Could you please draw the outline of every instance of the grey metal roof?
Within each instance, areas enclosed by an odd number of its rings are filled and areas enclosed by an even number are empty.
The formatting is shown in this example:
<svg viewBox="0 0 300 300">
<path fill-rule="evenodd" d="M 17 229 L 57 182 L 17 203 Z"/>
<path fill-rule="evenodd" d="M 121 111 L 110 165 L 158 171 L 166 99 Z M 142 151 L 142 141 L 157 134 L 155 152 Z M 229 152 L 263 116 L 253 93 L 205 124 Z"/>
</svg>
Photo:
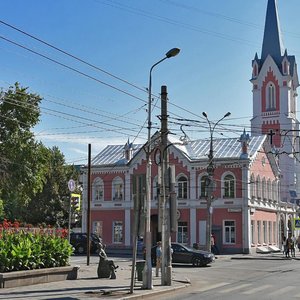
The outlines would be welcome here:
<svg viewBox="0 0 300 300">
<path fill-rule="evenodd" d="M 129 162 L 125 159 L 124 154 L 124 145 L 108 145 L 97 155 L 93 158 L 92 163 L 92 165 L 110 165 L 112 164 L 125 165 Z M 133 144 L 132 146 L 133 152 L 133 156 L 140 150 L 143 145 L 141 144 Z"/>
<path fill-rule="evenodd" d="M 236 138 L 229 138 L 225 139 L 213 139 L 213 152 L 214 158 L 239 158 L 242 153 L 242 149 L 241 142 Z M 185 146 L 181 146 L 173 145 L 181 151 L 191 160 L 197 160 L 206 159 L 209 153 L 210 147 L 210 140 L 196 140 L 191 142 Z M 251 137 L 248 148 L 248 152 L 249 156 L 253 156 L 259 150 L 260 150 L 267 136 L 261 135 L 263 136 L 255 136 Z"/>
<path fill-rule="evenodd" d="M 241 142 L 236 138 L 225 138 L 221 139 L 213 139 L 213 146 L 214 158 L 222 158 L 226 159 L 229 158 L 235 158 L 237 159 L 241 156 L 242 152 Z M 124 158 L 124 145 L 109 145 L 99 153 L 92 161 L 92 165 L 125 165 L 129 162 Z M 185 155 L 188 159 L 192 161 L 204 159 L 207 159 L 210 147 L 210 140 L 204 139 L 199 140 L 191 141 L 186 145 L 177 145 L 175 141 L 170 141 L 173 145 L 175 147 Z M 249 157 L 256 154 L 258 150 L 260 150 L 267 136 L 263 135 L 264 136 L 255 136 L 251 137 L 248 148 Z M 133 144 L 133 158 L 137 153 L 144 145 L 141 144 Z"/>
</svg>

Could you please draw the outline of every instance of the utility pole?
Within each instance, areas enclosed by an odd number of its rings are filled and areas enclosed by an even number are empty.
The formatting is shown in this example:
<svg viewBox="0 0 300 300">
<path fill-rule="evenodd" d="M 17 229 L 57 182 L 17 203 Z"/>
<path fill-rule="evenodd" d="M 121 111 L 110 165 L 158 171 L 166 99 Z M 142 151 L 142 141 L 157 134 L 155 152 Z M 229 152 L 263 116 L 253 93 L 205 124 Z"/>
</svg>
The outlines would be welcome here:
<svg viewBox="0 0 300 300">
<path fill-rule="evenodd" d="M 167 103 L 167 87 L 162 85 L 161 90 L 161 145 L 160 149 L 161 157 L 161 180 L 160 199 L 160 203 L 159 207 L 161 207 L 160 213 L 162 214 L 162 224 L 161 229 L 162 243 L 162 247 L 161 280 L 161 284 L 170 286 L 172 284 L 171 275 L 172 271 L 171 258 L 171 253 L 170 222 L 170 209 L 169 200 L 170 184 L 169 167 L 168 142 L 168 126 Z"/>
<path fill-rule="evenodd" d="M 146 214 L 145 217 L 145 231 L 146 253 L 146 263 L 144 271 L 143 284 L 143 288 L 149 289 L 153 289 L 152 280 L 152 272 L 151 249 L 151 244 L 152 240 L 151 231 L 151 169 L 152 165 L 151 158 L 151 132 L 152 124 L 151 120 L 152 102 L 152 74 L 153 68 L 165 60 L 172 57 L 176 56 L 180 52 L 180 48 L 173 48 L 164 55 L 166 56 L 151 66 L 149 76 L 148 99 L 148 138 L 146 154 L 146 186 L 145 209 Z"/>
<path fill-rule="evenodd" d="M 206 184 L 207 198 L 207 213 L 206 234 L 206 250 L 210 252 L 211 250 L 211 245 L 212 223 L 212 209 L 213 194 L 212 194 L 214 190 L 215 184 L 213 176 L 214 176 L 214 165 L 213 160 L 214 156 L 213 147 L 213 134 L 216 126 L 225 118 L 231 115 L 231 114 L 232 113 L 228 112 L 212 126 L 211 122 L 208 118 L 207 114 L 204 112 L 201 114 L 205 117 L 207 122 L 209 126 L 210 136 L 210 147 L 208 157 L 209 161 L 208 165 L 207 170 L 208 175 Z"/>
</svg>

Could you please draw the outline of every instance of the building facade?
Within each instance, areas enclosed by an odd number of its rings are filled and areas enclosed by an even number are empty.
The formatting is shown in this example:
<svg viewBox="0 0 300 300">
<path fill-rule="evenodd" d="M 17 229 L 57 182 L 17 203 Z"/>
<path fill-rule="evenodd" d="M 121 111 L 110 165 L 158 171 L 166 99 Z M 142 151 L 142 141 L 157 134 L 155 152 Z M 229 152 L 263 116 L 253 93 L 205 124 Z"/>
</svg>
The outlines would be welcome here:
<svg viewBox="0 0 300 300">
<path fill-rule="evenodd" d="M 267 134 L 273 150 L 279 156 L 279 164 L 281 175 L 281 200 L 287 202 L 295 202 L 300 192 L 299 133 L 299 122 L 297 119 L 297 88 L 299 84 L 297 72 L 297 68 L 295 56 L 289 54 L 283 45 L 280 28 L 276 0 L 269 0 L 267 9 L 264 35 L 261 55 L 260 59 L 257 54 L 252 62 L 252 76 L 251 80 L 253 88 L 253 116 L 251 121 L 252 135 Z"/>
<path fill-rule="evenodd" d="M 254 251 L 259 247 L 278 246 L 281 242 L 281 236 L 286 235 L 288 224 L 291 224 L 294 212 L 294 206 L 287 203 L 281 203 L 279 193 L 279 168 L 266 136 L 256 136 L 251 138 L 244 132 L 239 139 L 217 139 L 213 141 L 214 153 L 214 179 L 216 184 L 212 206 L 212 231 L 215 237 L 216 244 L 221 253 L 248 253 Z M 143 145 L 133 145 L 128 142 L 124 145 L 109 145 L 92 160 L 91 189 L 91 212 L 92 230 L 100 235 L 109 247 L 132 247 L 135 210 L 134 212 L 134 185 L 133 181 L 136 175 L 145 176 L 146 172 L 146 155 Z M 196 242 L 201 248 L 205 248 L 206 236 L 207 204 L 207 155 L 209 151 L 210 140 L 197 140 L 190 142 L 186 145 L 178 145 L 170 142 L 168 147 L 170 164 L 175 166 L 177 202 L 177 229 L 172 235 L 172 240 L 192 246 Z M 153 163 L 151 172 L 152 176 L 151 197 L 151 224 L 152 242 L 156 243 L 160 238 L 158 227 L 159 215 L 158 210 L 159 188 L 159 166 Z M 87 176 L 84 176 L 83 184 L 84 192 L 83 210 L 86 211 L 87 181 Z M 143 202 L 145 189 L 141 187 L 141 198 Z M 152 161 L 155 162 L 155 148 L 152 154 Z M 86 224 L 86 213 L 84 213 L 83 224 Z"/>
<path fill-rule="evenodd" d="M 251 121 L 251 138 L 244 132 L 240 138 L 220 139 L 213 140 L 214 156 L 214 177 L 215 185 L 211 212 L 212 222 L 211 227 L 220 253 L 248 253 L 270 248 L 274 246 L 280 248 L 283 237 L 293 230 L 292 226 L 296 211 L 296 206 L 293 202 L 300 191 L 298 134 L 299 124 L 296 118 L 296 102 L 298 82 L 297 69 L 294 56 L 289 56 L 282 46 L 276 0 L 268 0 L 265 30 L 261 58 L 256 54 L 252 64 L 253 106 L 253 117 Z M 93 159 L 91 169 L 91 223 L 92 231 L 98 233 L 109 247 L 132 248 L 134 222 L 136 214 L 134 202 L 137 197 L 141 203 L 145 198 L 146 153 L 144 145 L 132 145 L 129 141 L 124 145 L 109 145 Z M 175 166 L 177 205 L 176 217 L 177 221 L 176 232 L 172 233 L 172 240 L 192 246 L 195 242 L 205 249 L 206 239 L 206 223 L 208 219 L 207 198 L 207 170 L 210 140 L 196 140 L 180 146 L 177 142 L 168 141 L 169 163 Z M 158 201 L 160 195 L 159 174 L 159 166 L 153 162 L 151 168 L 151 231 L 153 244 L 160 239 Z M 86 232 L 87 216 L 87 166 L 83 170 L 83 217 L 82 230 Z M 136 176 L 140 177 L 141 186 L 137 189 L 134 184 Z M 152 162 L 157 161 L 153 148 Z M 139 219 L 143 218 L 143 212 L 140 212 Z"/>
</svg>

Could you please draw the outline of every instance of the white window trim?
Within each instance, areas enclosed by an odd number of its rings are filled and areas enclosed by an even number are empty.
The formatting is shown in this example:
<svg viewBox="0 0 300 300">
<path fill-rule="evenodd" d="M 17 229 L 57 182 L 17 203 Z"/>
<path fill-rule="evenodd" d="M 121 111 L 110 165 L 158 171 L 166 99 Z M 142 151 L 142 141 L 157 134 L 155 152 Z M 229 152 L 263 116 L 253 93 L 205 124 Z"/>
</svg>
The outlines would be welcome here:
<svg viewBox="0 0 300 300">
<path fill-rule="evenodd" d="M 199 199 L 202 198 L 204 199 L 206 196 L 201 196 L 202 192 L 201 194 L 202 191 L 201 190 L 201 184 L 202 178 L 206 176 L 207 177 L 208 177 L 208 173 L 201 173 L 200 175 L 199 173 L 198 180 L 198 197 Z M 207 190 L 206 188 L 206 192 L 207 194 Z"/>
<path fill-rule="evenodd" d="M 234 196 L 233 198 L 236 198 L 237 197 L 236 192 L 236 178 L 234 174 L 234 173 L 228 171 L 228 172 L 223 173 L 221 179 L 221 183 L 222 187 L 221 185 L 222 198 L 230 198 L 232 197 L 225 197 L 225 182 L 224 180 L 227 175 L 229 175 L 233 176 L 234 182 Z"/>
<path fill-rule="evenodd" d="M 223 244 L 230 245 L 235 245 L 236 243 L 236 236 L 237 232 L 235 231 L 237 231 L 236 220 L 228 219 L 224 220 L 223 221 Z M 226 242 L 226 233 L 225 228 L 229 226 L 225 226 L 225 222 L 234 222 L 234 229 L 235 227 L 234 238 L 235 242 L 234 243 L 230 242 Z"/>
<path fill-rule="evenodd" d="M 113 227 L 112 230 L 112 240 L 113 244 L 122 244 L 123 242 L 124 235 L 123 232 L 123 221 L 113 221 L 112 226 Z M 121 231 L 122 229 L 121 233 L 122 237 L 121 239 L 123 240 L 119 241 L 115 241 L 115 229 L 116 223 L 121 223 Z"/>
<path fill-rule="evenodd" d="M 178 200 L 179 199 L 188 199 L 189 197 L 189 180 L 187 176 L 184 173 L 180 173 L 176 178 L 176 183 L 177 189 L 176 187 L 177 193 Z M 184 177 L 186 179 L 187 185 L 187 197 L 185 198 L 179 198 L 179 182 L 178 180 L 182 177 Z"/>
<path fill-rule="evenodd" d="M 124 183 L 123 179 L 119 176 L 115 177 L 112 181 L 112 200 L 115 201 L 123 201 L 124 199 Z M 120 184 L 122 185 L 121 196 L 122 194 L 121 199 L 115 199 L 115 195 L 116 191 L 115 189 L 115 185 L 118 185 L 116 184 Z"/>
<path fill-rule="evenodd" d="M 92 185 L 92 201 L 95 202 L 100 202 L 104 200 L 104 183 L 102 178 L 98 177 L 96 177 L 93 182 Z M 102 188 L 102 198 L 100 199 L 96 199 L 96 188 L 97 186 L 101 186 L 99 187 Z"/>
</svg>

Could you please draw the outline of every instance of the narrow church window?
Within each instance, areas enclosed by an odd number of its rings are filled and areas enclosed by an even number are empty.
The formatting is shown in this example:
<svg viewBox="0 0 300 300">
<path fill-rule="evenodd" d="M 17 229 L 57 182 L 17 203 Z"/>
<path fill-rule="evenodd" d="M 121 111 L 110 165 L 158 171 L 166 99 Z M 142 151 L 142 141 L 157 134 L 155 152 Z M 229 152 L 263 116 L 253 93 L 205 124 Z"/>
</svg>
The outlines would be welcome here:
<svg viewBox="0 0 300 300">
<path fill-rule="evenodd" d="M 268 86 L 267 91 L 267 95 L 266 99 L 267 97 L 266 109 L 269 110 L 275 110 L 276 108 L 275 90 L 275 86 L 272 83 Z"/>
<path fill-rule="evenodd" d="M 284 74 L 287 74 L 287 63 L 285 60 L 284 65 L 284 72 L 283 70 Z"/>
</svg>

